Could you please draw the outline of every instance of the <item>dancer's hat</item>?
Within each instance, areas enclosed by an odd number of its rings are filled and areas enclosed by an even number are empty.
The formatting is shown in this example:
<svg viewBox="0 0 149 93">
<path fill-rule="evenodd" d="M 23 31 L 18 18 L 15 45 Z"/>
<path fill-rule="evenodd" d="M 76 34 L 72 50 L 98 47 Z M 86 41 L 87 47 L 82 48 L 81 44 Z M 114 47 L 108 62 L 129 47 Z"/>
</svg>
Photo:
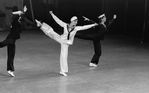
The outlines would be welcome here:
<svg viewBox="0 0 149 93">
<path fill-rule="evenodd" d="M 105 14 L 101 14 L 103 15 L 98 16 L 98 18 L 102 18 L 105 17 Z"/>
<path fill-rule="evenodd" d="M 70 21 L 73 21 L 79 19 L 75 16 L 73 16 Z"/>
</svg>

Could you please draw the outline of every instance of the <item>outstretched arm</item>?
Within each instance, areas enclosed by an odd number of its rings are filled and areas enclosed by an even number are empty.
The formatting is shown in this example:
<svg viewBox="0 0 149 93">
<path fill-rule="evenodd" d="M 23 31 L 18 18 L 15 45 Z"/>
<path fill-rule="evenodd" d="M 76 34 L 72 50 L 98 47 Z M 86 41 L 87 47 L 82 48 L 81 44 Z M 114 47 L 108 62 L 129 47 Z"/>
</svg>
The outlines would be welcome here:
<svg viewBox="0 0 149 93">
<path fill-rule="evenodd" d="M 25 13 L 27 11 L 27 7 L 25 6 L 24 5 L 23 11 L 18 11 L 12 12 L 12 14 L 16 14 L 21 15 Z"/>
<path fill-rule="evenodd" d="M 26 17 L 28 17 L 28 15 L 26 15 L 27 9 L 27 7 L 25 5 L 22 12 L 22 14 L 20 14 L 21 18 L 22 19 L 18 20 L 22 22 L 22 20 L 25 24 L 30 25 L 35 27 L 37 25 Z"/>
<path fill-rule="evenodd" d="M 113 17 L 110 21 L 109 19 L 109 22 L 107 26 L 107 28 L 111 25 L 116 18 L 116 15 L 113 15 Z"/>
<path fill-rule="evenodd" d="M 66 23 L 62 21 L 55 15 L 54 15 L 52 11 L 49 12 L 53 18 L 57 23 L 58 24 L 62 27 L 63 27 L 67 24 Z"/>
<path fill-rule="evenodd" d="M 99 24 L 95 23 L 93 24 L 82 26 L 77 26 L 76 29 L 77 31 L 84 30 L 91 28 L 98 25 Z"/>
</svg>

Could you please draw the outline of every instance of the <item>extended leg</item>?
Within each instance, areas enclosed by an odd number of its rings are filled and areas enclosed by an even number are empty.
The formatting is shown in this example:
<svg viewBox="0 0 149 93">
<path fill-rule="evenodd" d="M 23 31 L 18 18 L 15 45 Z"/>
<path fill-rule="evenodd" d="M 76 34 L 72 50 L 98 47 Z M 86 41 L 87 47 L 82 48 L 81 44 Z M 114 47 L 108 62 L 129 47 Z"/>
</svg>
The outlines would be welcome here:
<svg viewBox="0 0 149 93">
<path fill-rule="evenodd" d="M 87 34 L 77 33 L 76 36 L 77 37 L 81 39 L 90 40 L 92 40 L 96 37 L 92 34 Z"/>
<path fill-rule="evenodd" d="M 37 26 L 42 27 L 40 29 L 48 36 L 55 40 L 55 41 L 60 42 L 61 42 L 61 38 L 59 34 L 54 31 L 52 27 L 47 24 L 43 22 L 44 23 L 40 23 L 40 21 L 36 20 L 35 20 L 37 24 Z"/>
<path fill-rule="evenodd" d="M 10 44 L 14 41 L 11 39 L 5 39 L 4 41 L 0 42 L 0 48 L 2 48 L 8 45 L 9 44 Z"/>
</svg>

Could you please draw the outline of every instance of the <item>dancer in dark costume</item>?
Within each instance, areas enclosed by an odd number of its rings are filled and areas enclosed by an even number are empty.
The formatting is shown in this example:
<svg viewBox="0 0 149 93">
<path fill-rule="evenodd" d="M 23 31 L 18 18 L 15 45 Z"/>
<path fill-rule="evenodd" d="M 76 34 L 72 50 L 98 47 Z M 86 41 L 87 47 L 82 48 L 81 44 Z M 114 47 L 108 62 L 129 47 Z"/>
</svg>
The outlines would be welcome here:
<svg viewBox="0 0 149 93">
<path fill-rule="evenodd" d="M 16 6 L 15 5 L 12 9 L 12 13 L 13 15 L 10 28 L 10 32 L 6 38 L 6 39 L 1 42 L 0 43 L 0 48 L 2 48 L 6 46 L 7 46 L 7 57 L 8 55 L 7 60 L 7 71 L 9 75 L 13 77 L 15 76 L 14 73 L 14 69 L 15 71 L 14 66 L 14 60 L 16 47 L 15 42 L 16 44 L 16 40 L 20 39 L 21 27 L 21 21 L 24 20 L 24 16 L 23 16 L 26 11 L 27 11 L 27 7 L 25 6 L 23 9 L 23 11 L 18 11 L 18 7 Z"/>
<path fill-rule="evenodd" d="M 100 41 L 104 39 L 105 32 L 106 32 L 108 27 L 111 25 L 114 20 L 115 18 L 116 20 L 116 15 L 113 16 L 113 19 L 110 20 L 107 26 L 105 23 L 106 22 L 106 18 L 105 14 L 103 14 L 98 17 L 99 19 L 98 26 L 97 26 L 91 30 L 95 33 L 91 34 L 77 34 L 76 36 L 79 38 L 87 40 L 92 40 L 93 42 L 94 48 L 94 52 L 95 52 L 93 56 L 89 65 L 89 66 L 94 67 L 96 67 L 99 62 L 99 59 L 102 53 L 101 46 L 101 42 Z M 84 18 L 85 20 L 95 22 L 85 17 Z"/>
</svg>

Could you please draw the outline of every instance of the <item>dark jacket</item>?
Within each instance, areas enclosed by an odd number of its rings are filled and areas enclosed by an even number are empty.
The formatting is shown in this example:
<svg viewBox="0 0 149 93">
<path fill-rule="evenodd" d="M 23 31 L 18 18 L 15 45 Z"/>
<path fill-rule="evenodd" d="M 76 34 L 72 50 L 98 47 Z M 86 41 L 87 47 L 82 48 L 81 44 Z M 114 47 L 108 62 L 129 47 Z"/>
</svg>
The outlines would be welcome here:
<svg viewBox="0 0 149 93">
<path fill-rule="evenodd" d="M 106 32 L 107 32 L 109 27 L 112 23 L 114 20 L 115 19 L 111 19 L 108 23 L 104 24 L 106 25 L 106 28 L 103 24 L 99 24 L 101 23 L 99 22 L 98 26 L 91 28 L 85 31 L 81 31 L 76 34 L 76 37 L 82 39 L 91 40 L 95 41 L 104 40 L 104 36 Z"/>
<path fill-rule="evenodd" d="M 7 38 L 16 39 L 20 39 L 21 27 L 21 20 L 19 23 L 20 18 L 19 20 L 20 16 L 18 15 L 14 15 L 12 19 L 11 24 L 10 32 L 7 37 Z"/>
<path fill-rule="evenodd" d="M 8 38 L 11 39 L 20 39 L 20 34 L 22 31 L 21 30 L 21 26 L 23 22 L 31 25 L 32 26 L 36 26 L 36 25 L 26 18 L 25 14 L 24 14 L 20 16 L 18 15 L 13 15 L 11 23 L 10 33 L 9 34 L 7 37 L 8 40 Z"/>
<path fill-rule="evenodd" d="M 92 29 L 94 31 L 92 35 L 94 41 L 95 40 L 103 40 L 104 38 L 104 36 L 106 32 L 106 27 L 104 25 L 100 24 L 98 26 Z"/>
</svg>

